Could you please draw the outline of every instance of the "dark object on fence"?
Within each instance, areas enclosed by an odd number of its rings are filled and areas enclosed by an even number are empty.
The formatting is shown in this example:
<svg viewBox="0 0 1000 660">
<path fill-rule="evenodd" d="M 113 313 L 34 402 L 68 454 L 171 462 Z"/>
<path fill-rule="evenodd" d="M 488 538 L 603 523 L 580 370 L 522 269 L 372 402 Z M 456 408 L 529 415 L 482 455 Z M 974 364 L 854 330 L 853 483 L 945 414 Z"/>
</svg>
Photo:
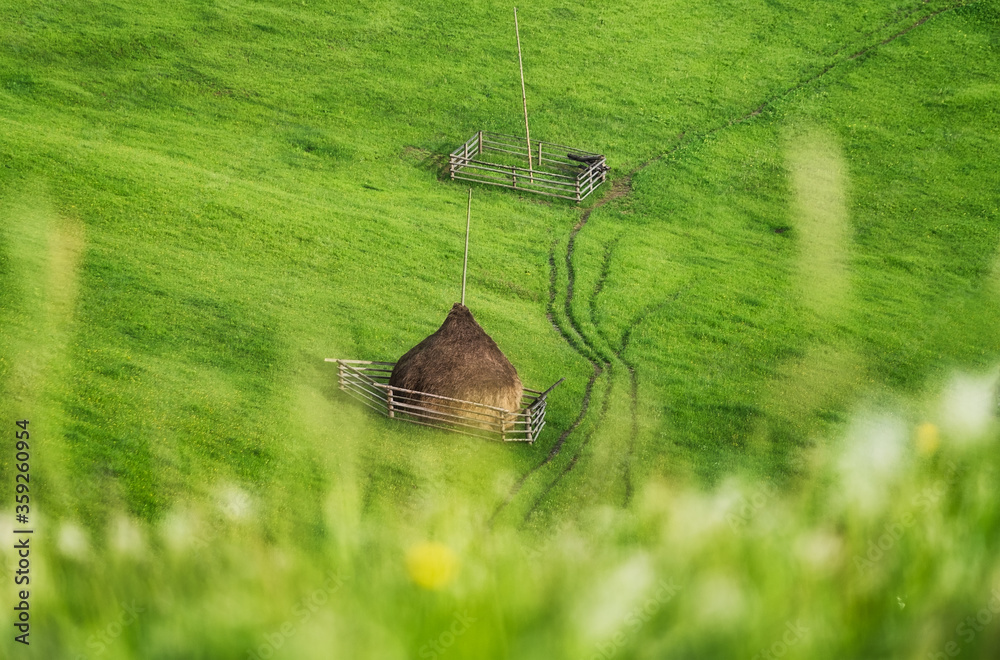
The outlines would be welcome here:
<svg viewBox="0 0 1000 660">
<path fill-rule="evenodd" d="M 389 417 L 487 439 L 535 442 L 544 427 L 548 394 L 564 380 L 561 379 L 544 391 L 524 388 L 519 410 L 513 414 L 506 410 L 477 403 L 395 387 L 387 383 L 396 363 L 353 360 L 343 360 L 327 358 L 326 362 L 335 362 L 338 366 L 338 382 L 340 389 L 380 413 Z M 434 409 L 410 402 L 419 398 L 421 402 L 433 401 Z"/>
<path fill-rule="evenodd" d="M 600 161 L 604 156 L 597 156 L 579 155 L 572 153 L 567 153 L 567 157 L 572 160 L 582 163 L 586 164 L 591 165 Z"/>
<path fill-rule="evenodd" d="M 480 131 L 449 155 L 449 172 L 451 178 L 494 185 L 577 201 L 583 200 L 606 179 L 607 168 L 604 155 L 583 151 L 562 145 L 534 141 L 529 145 L 526 138 Z M 586 167 L 581 170 L 578 163 L 586 163 Z M 534 159 L 529 163 L 529 152 Z"/>
</svg>

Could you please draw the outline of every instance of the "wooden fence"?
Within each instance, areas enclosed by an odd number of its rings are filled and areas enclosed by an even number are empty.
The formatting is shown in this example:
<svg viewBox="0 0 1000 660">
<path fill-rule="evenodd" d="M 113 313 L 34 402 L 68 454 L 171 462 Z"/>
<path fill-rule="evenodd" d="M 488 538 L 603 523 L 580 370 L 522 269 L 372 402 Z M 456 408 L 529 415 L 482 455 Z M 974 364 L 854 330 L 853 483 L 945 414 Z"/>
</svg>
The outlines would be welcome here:
<svg viewBox="0 0 1000 660">
<path fill-rule="evenodd" d="M 545 426 L 545 416 L 548 394 L 564 380 L 560 380 L 543 392 L 525 388 L 521 408 L 518 412 L 512 413 L 497 407 L 390 386 L 388 382 L 395 363 L 374 361 L 346 360 L 327 358 L 326 362 L 335 362 L 338 367 L 338 383 L 340 388 L 369 407 L 388 417 L 428 426 L 445 429 L 476 437 L 534 443 Z"/>
<path fill-rule="evenodd" d="M 603 155 L 545 142 L 532 142 L 530 146 L 533 166 L 529 169 L 529 148 L 526 138 L 481 131 L 449 155 L 449 170 L 451 178 L 488 184 L 573 200 L 579 202 L 605 181 L 608 168 Z"/>
</svg>

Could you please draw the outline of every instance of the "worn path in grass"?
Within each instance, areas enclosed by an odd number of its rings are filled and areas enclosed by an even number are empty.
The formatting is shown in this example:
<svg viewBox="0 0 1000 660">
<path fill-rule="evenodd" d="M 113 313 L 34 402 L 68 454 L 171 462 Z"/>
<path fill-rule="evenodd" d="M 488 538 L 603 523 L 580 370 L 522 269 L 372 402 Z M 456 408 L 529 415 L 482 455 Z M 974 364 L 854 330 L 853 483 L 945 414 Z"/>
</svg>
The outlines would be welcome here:
<svg viewBox="0 0 1000 660">
<path fill-rule="evenodd" d="M 631 467 L 639 432 L 639 380 L 635 364 L 627 355 L 629 340 L 651 314 L 660 311 L 684 293 L 685 286 L 635 311 L 619 341 L 613 341 L 597 319 L 597 299 L 609 277 L 609 267 L 620 237 L 613 237 L 603 243 L 603 263 L 593 288 L 583 298 L 589 312 L 587 323 L 582 323 L 573 307 L 577 297 L 575 254 L 576 240 L 596 210 L 631 195 L 633 177 L 655 164 L 722 131 L 756 118 L 776 104 L 837 70 L 909 33 L 935 17 L 972 3 L 963 2 L 928 10 L 926 0 L 920 5 L 897 15 L 866 33 L 865 38 L 892 33 L 864 45 L 844 44 L 834 52 L 832 59 L 817 72 L 790 85 L 783 91 L 768 98 L 751 110 L 702 132 L 689 131 L 678 135 L 674 145 L 645 160 L 611 182 L 610 190 L 594 203 L 581 211 L 580 218 L 570 231 L 557 260 L 558 240 L 552 243 L 549 254 L 550 283 L 547 316 L 566 343 L 592 366 L 593 372 L 588 381 L 578 417 L 562 433 L 542 460 L 521 476 L 506 499 L 496 509 L 490 519 L 492 525 L 518 498 L 526 501 L 515 507 L 522 523 L 527 523 L 556 487 L 578 464 L 595 435 L 606 423 L 609 407 L 616 388 L 628 389 L 629 412 L 627 424 L 619 423 L 614 433 L 607 434 L 604 441 L 613 443 L 622 460 L 608 479 L 620 479 L 621 503 L 627 505 L 633 496 L 634 487 Z M 600 378 L 607 381 L 594 398 L 595 384 Z M 561 274 L 565 279 L 563 290 L 559 293 L 557 283 Z M 563 450 L 568 450 L 568 457 L 558 460 Z M 617 373 L 627 373 L 626 379 L 615 378 Z M 598 406 L 597 412 L 591 412 L 591 402 Z M 582 424 L 589 415 L 593 417 L 589 424 Z"/>
</svg>

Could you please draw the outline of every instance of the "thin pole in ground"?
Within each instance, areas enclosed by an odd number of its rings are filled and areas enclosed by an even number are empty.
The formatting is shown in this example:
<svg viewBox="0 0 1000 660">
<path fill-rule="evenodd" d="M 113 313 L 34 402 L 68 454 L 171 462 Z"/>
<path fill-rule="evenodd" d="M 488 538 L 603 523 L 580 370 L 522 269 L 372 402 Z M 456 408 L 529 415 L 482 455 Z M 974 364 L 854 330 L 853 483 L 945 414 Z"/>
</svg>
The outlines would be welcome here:
<svg viewBox="0 0 1000 660">
<path fill-rule="evenodd" d="M 467 223 L 465 246 L 465 254 L 464 258 L 462 282 L 461 303 L 464 307 L 465 301 L 466 280 L 468 257 L 469 241 L 469 236 L 471 221 L 471 206 L 472 190 L 470 187 L 468 196 Z"/>
<path fill-rule="evenodd" d="M 533 169 L 529 127 L 528 122 L 525 85 L 524 79 L 522 54 L 520 40 L 516 6 L 514 10 L 515 30 L 517 41 L 521 82 L 526 136 L 527 149 L 529 164 L 529 178 L 533 183 Z"/>
</svg>

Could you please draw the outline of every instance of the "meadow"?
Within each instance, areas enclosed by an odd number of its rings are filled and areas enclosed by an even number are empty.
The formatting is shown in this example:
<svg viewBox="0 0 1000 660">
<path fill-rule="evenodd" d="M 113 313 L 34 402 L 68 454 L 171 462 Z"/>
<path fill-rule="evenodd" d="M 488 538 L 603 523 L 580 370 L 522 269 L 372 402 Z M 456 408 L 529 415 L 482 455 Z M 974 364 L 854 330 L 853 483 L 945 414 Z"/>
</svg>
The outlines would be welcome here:
<svg viewBox="0 0 1000 660">
<path fill-rule="evenodd" d="M 544 2 L 519 8 L 532 137 L 608 155 L 610 181 L 581 205 L 475 186 L 467 304 L 532 388 L 567 378 L 550 399 L 547 429 L 535 445 L 490 443 L 382 419 L 338 392 L 328 357 L 392 361 L 438 326 L 459 295 L 466 189 L 441 174 L 448 153 L 479 129 L 523 135 L 511 6 L 488 3 L 334 3 L 225 0 L 118 4 L 52 0 L 0 5 L 0 429 L 8 435 L 0 452 L 1 622 L 13 624 L 15 420 L 30 419 L 33 541 L 31 647 L 0 637 L 2 657 L 59 658 L 994 658 L 1000 648 L 1000 433 L 996 418 L 1000 361 L 1000 5 L 995 1 L 811 2 Z"/>
</svg>

